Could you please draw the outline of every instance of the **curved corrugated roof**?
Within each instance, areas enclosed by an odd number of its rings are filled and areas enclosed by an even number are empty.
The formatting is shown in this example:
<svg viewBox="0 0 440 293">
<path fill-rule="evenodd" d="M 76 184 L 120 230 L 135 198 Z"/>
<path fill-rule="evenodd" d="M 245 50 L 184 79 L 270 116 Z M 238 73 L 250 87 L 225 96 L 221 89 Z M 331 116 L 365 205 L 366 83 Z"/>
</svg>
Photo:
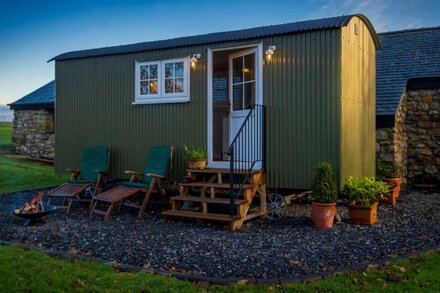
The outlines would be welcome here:
<svg viewBox="0 0 440 293">
<path fill-rule="evenodd" d="M 55 81 L 52 81 L 47 84 L 41 87 L 9 105 L 12 110 L 38 106 L 53 107 L 55 98 Z"/>
<path fill-rule="evenodd" d="M 363 15 L 359 14 L 351 15 L 341 16 L 312 20 L 276 25 L 266 26 L 240 30 L 214 33 L 163 40 L 116 46 L 85 50 L 75 51 L 64 53 L 52 58 L 48 61 L 57 60 L 55 61 L 101 56 L 133 53 L 154 50 L 166 49 L 198 45 L 254 39 L 270 36 L 317 30 L 337 28 L 348 25 L 349 21 L 355 16 L 359 17 L 365 22 L 371 33 L 377 49 L 380 49 L 380 44 L 375 31 L 369 20 Z"/>
<path fill-rule="evenodd" d="M 393 115 L 395 114 L 408 80 L 412 78 L 433 77 L 440 77 L 440 27 L 434 27 L 382 33 L 378 35 L 383 48 L 377 55 L 376 78 L 377 82 L 376 91 L 376 115 Z"/>
</svg>

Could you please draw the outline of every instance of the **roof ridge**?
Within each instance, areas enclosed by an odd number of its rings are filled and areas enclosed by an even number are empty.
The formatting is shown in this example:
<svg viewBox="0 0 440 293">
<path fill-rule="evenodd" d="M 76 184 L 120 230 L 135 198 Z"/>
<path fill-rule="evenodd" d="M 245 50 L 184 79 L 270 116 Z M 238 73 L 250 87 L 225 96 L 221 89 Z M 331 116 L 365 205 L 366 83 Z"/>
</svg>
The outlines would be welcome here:
<svg viewBox="0 0 440 293">
<path fill-rule="evenodd" d="M 432 27 L 425 27 L 410 29 L 406 29 L 394 31 L 390 31 L 378 33 L 379 36 L 383 35 L 387 35 L 400 34 L 417 32 L 428 31 L 440 30 L 440 26 L 434 26 Z"/>
</svg>

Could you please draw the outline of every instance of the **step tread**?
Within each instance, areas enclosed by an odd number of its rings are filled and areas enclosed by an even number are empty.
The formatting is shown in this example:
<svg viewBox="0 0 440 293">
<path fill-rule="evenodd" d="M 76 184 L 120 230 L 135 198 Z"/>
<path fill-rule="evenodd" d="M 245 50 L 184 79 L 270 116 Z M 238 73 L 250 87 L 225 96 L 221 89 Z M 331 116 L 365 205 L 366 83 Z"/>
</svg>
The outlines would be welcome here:
<svg viewBox="0 0 440 293">
<path fill-rule="evenodd" d="M 192 182 L 190 183 L 180 183 L 179 186 L 192 187 L 205 187 L 224 188 L 230 188 L 230 184 L 228 183 L 216 183 L 198 182 Z M 251 188 L 254 186 L 251 184 L 244 184 L 243 187 L 243 189 Z"/>
<path fill-rule="evenodd" d="M 182 201 L 201 202 L 213 203 L 224 204 L 230 204 L 230 199 L 228 198 L 212 198 L 208 197 L 190 196 L 175 196 L 170 198 L 172 199 L 170 200 Z M 247 203 L 247 201 L 243 199 L 237 199 L 235 202 L 236 205 L 239 205 Z"/>
<path fill-rule="evenodd" d="M 223 174 L 230 174 L 230 169 L 228 168 L 206 168 L 204 169 L 187 169 L 187 172 L 196 173 L 202 173 Z M 249 170 L 242 170 L 242 173 L 248 173 L 252 174 L 261 173 L 264 171 L 260 169 L 255 169 L 249 172 Z"/>
<path fill-rule="evenodd" d="M 232 217 L 228 215 L 224 214 L 208 213 L 196 212 L 192 211 L 174 210 L 170 210 L 162 212 L 162 215 L 184 217 L 195 218 L 212 220 L 228 222 L 232 222 L 238 220 L 238 218 Z"/>
</svg>

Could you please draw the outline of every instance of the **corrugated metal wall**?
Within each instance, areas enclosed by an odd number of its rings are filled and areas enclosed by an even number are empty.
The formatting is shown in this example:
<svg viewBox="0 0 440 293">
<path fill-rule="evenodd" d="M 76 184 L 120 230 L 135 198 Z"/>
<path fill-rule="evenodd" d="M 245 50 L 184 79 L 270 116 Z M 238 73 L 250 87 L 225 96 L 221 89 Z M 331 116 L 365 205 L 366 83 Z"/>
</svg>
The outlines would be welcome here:
<svg viewBox="0 0 440 293">
<path fill-rule="evenodd" d="M 267 107 L 267 166 L 268 184 L 273 187 L 296 188 L 309 188 L 313 178 L 316 165 L 322 161 L 328 161 L 333 165 L 337 174 L 339 169 L 339 145 L 340 137 L 339 133 L 340 109 L 339 103 L 340 41 L 340 31 L 335 29 L 310 32 L 292 35 L 275 37 L 264 40 L 264 48 L 270 45 L 276 45 L 277 49 L 271 62 L 266 63 L 264 67 L 264 82 L 263 95 L 264 103 Z"/>
<path fill-rule="evenodd" d="M 182 57 L 195 53 L 204 53 L 206 48 L 194 47 L 171 50 L 111 56 L 56 62 L 56 171 L 60 172 L 69 167 L 78 167 L 82 149 L 85 145 L 106 144 L 112 146 L 110 175 L 114 177 L 123 178 L 122 171 L 127 169 L 142 170 L 146 162 L 148 149 L 153 145 L 173 145 L 177 147 L 172 178 L 180 178 L 185 171 L 185 167 L 181 153 L 183 144 L 206 144 L 207 131 L 206 124 L 207 110 L 206 87 L 207 80 L 206 71 L 206 53 L 198 63 L 196 71 L 191 71 L 190 87 L 191 103 L 143 105 L 132 105 L 134 98 L 134 60 L 149 60 Z"/>
<path fill-rule="evenodd" d="M 376 101 L 375 96 L 375 52 L 375 46 L 369 30 L 362 20 L 357 17 L 353 17 L 348 26 L 341 29 L 342 36 L 341 41 L 342 67 L 341 78 L 342 90 L 341 88 L 342 100 L 341 106 L 342 110 L 341 137 L 341 169 L 340 184 L 342 185 L 346 177 L 351 175 L 356 176 L 375 176 L 375 105 Z M 358 29 L 358 34 L 355 33 L 355 25 Z"/>
<path fill-rule="evenodd" d="M 142 169 L 145 163 L 148 149 L 151 145 L 172 144 L 178 147 L 172 179 L 180 179 L 186 170 L 181 152 L 183 144 L 207 144 L 207 90 L 206 47 L 186 48 L 56 62 L 56 170 L 60 172 L 69 167 L 78 167 L 82 148 L 87 145 L 107 144 L 112 146 L 111 177 L 121 177 L 124 169 Z M 321 161 L 330 161 L 339 177 L 341 162 L 346 163 L 340 158 L 341 124 L 340 86 L 341 82 L 340 28 L 267 38 L 263 39 L 264 51 L 270 45 L 277 45 L 273 60 L 263 64 L 263 99 L 267 109 L 267 169 L 269 186 L 284 188 L 310 188 L 315 166 Z M 132 105 L 134 94 L 134 61 L 172 58 L 202 52 L 202 59 L 198 62 L 196 71 L 191 70 L 190 93 L 192 102 L 183 104 Z"/>
</svg>

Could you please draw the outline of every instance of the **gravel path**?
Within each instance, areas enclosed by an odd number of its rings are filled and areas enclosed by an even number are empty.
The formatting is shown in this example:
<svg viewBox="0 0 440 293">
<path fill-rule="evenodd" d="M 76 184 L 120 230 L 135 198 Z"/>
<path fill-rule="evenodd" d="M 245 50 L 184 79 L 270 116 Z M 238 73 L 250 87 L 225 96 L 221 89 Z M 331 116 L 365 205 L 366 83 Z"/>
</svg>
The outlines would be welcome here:
<svg viewBox="0 0 440 293">
<path fill-rule="evenodd" d="M 230 232 L 225 225 L 214 223 L 187 221 L 164 222 L 157 213 L 151 212 L 143 219 L 137 220 L 137 211 L 126 208 L 119 213 L 115 212 L 107 225 L 99 218 L 89 219 L 86 206 L 74 206 L 69 216 L 60 211 L 48 216 L 46 224 L 30 227 L 22 227 L 22 220 L 11 215 L 14 207 L 31 198 L 31 193 L 6 194 L 0 196 L 0 240 L 15 241 L 73 253 L 77 253 L 117 262 L 163 270 L 205 275 L 212 277 L 266 278 L 293 277 L 345 267 L 359 263 L 366 263 L 408 253 L 415 249 L 421 249 L 440 244 L 440 194 L 426 194 L 419 192 L 408 192 L 401 195 L 395 207 L 380 207 L 378 214 L 379 222 L 372 227 L 353 225 L 346 222 L 348 215 L 345 207 L 338 207 L 344 219 L 343 223 L 335 226 L 332 230 L 319 230 L 314 228 L 309 217 L 310 205 L 292 205 L 290 216 L 281 220 L 257 219 L 246 223 L 239 232 Z"/>
</svg>

